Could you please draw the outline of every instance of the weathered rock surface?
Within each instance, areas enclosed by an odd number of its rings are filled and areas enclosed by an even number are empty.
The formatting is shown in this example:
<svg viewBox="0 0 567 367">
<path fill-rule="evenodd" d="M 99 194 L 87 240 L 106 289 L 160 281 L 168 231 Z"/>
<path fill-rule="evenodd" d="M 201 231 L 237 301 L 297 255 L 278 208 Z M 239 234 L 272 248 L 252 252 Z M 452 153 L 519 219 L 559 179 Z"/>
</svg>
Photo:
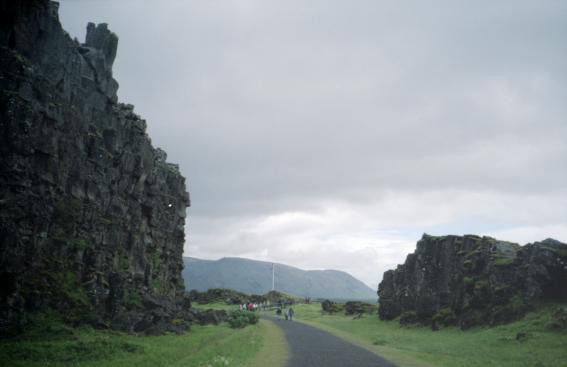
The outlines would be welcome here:
<svg viewBox="0 0 567 367">
<path fill-rule="evenodd" d="M 400 316 L 400 323 L 419 323 L 431 326 L 435 329 L 447 325 L 458 325 L 463 328 L 481 324 L 493 325 L 518 319 L 537 302 L 545 299 L 567 301 L 567 245 L 552 239 L 545 240 L 524 246 L 487 237 L 480 237 L 472 235 L 434 237 L 425 234 L 417 244 L 417 250 L 408 256 L 404 264 L 386 272 L 379 286 L 379 315 L 381 319 L 390 320 Z"/>
<path fill-rule="evenodd" d="M 58 4 L 44 0 L 0 0 L 0 335 L 18 330 L 24 313 L 52 309 L 64 314 L 69 321 L 88 322 L 98 326 L 109 326 L 131 331 L 154 333 L 169 329 L 176 331 L 184 324 L 175 320 L 182 316 L 184 287 L 182 278 L 185 213 L 189 200 L 184 178 L 176 165 L 167 163 L 165 152 L 153 147 L 146 131 L 146 122 L 135 114 L 131 105 L 117 103 L 117 83 L 112 76 L 112 66 L 117 50 L 118 38 L 103 24 L 88 24 L 85 44 L 74 41 L 61 27 L 57 14 Z"/>
</svg>

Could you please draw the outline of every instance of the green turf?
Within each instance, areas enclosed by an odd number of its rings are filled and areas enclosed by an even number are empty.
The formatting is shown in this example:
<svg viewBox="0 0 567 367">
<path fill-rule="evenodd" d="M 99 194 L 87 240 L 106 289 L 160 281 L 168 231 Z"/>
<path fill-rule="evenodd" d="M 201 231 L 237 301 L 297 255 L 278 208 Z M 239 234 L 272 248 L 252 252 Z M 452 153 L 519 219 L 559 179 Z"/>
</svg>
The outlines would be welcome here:
<svg viewBox="0 0 567 367">
<path fill-rule="evenodd" d="M 134 366 L 138 367 L 181 366 L 187 367 L 248 366 L 258 353 L 266 348 L 265 344 L 275 332 L 262 323 L 241 329 L 230 329 L 227 324 L 216 326 L 194 326 L 191 331 L 183 335 L 169 335 L 152 337 L 129 335 L 117 332 L 94 330 L 90 328 L 71 328 L 51 318 L 38 322 L 36 327 L 16 339 L 0 340 L 0 364 L 13 367 L 58 366 L 67 366 L 88 367 L 92 366 L 119 367 Z"/>
<path fill-rule="evenodd" d="M 212 303 L 202 304 L 195 302 L 192 303 L 192 308 L 200 310 L 212 309 L 219 310 L 224 310 L 228 311 L 239 310 L 239 305 L 231 305 L 224 303 L 217 303 L 219 302 Z"/>
<path fill-rule="evenodd" d="M 546 327 L 551 318 L 552 309 L 558 307 L 553 305 L 544 306 L 539 311 L 528 314 L 524 319 L 510 324 L 491 328 L 485 327 L 462 331 L 456 328 L 448 328 L 436 331 L 423 327 L 401 328 L 398 321 L 380 321 L 376 315 L 367 315 L 358 320 L 342 315 L 322 315 L 320 304 L 295 305 L 296 319 L 307 322 L 364 346 L 403 366 L 431 366 L 464 367 L 515 366 L 538 367 L 567 366 L 567 334 L 548 331 Z M 527 337 L 521 341 L 516 340 L 516 335 L 521 332 L 527 333 Z"/>
<path fill-rule="evenodd" d="M 289 356 L 289 348 L 283 332 L 274 322 L 267 320 L 260 320 L 261 327 L 264 327 L 262 335 L 263 337 L 263 341 L 262 346 L 257 354 L 250 361 L 246 363 L 246 367 L 281 367 L 285 365 Z"/>
</svg>

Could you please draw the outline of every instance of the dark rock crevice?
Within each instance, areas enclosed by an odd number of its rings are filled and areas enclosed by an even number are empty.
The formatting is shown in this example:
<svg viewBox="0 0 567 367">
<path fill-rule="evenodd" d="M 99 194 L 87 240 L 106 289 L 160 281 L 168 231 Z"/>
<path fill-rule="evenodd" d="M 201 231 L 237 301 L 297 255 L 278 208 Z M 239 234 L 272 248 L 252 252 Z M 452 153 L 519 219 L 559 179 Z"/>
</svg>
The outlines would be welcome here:
<svg viewBox="0 0 567 367">
<path fill-rule="evenodd" d="M 0 263 L 2 286 L 0 293 L 0 335 L 15 332 L 21 327 L 27 313 L 54 310 L 61 313 L 71 322 L 85 322 L 131 331 L 144 331 L 144 325 L 154 333 L 168 329 L 178 331 L 184 323 L 169 321 L 193 317 L 183 309 L 184 289 L 181 279 L 185 216 L 185 208 L 190 204 L 183 177 L 177 166 L 166 162 L 165 152 L 153 147 L 147 134 L 145 121 L 133 112 L 133 106 L 117 102 L 118 83 L 112 78 L 112 65 L 116 56 L 118 39 L 105 24 L 89 24 L 84 45 L 72 40 L 59 23 L 56 3 L 45 0 L 12 1 L 0 0 L 0 174 Z"/>
</svg>

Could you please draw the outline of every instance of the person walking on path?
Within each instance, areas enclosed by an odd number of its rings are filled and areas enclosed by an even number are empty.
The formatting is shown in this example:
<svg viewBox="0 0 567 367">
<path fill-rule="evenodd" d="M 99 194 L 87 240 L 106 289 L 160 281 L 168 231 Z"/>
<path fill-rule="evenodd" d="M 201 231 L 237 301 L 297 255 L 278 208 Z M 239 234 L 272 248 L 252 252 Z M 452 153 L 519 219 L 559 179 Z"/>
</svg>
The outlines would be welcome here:
<svg viewBox="0 0 567 367">
<path fill-rule="evenodd" d="M 290 321 L 293 321 L 294 311 L 292 307 L 290 306 L 287 312 L 288 316 Z"/>
</svg>

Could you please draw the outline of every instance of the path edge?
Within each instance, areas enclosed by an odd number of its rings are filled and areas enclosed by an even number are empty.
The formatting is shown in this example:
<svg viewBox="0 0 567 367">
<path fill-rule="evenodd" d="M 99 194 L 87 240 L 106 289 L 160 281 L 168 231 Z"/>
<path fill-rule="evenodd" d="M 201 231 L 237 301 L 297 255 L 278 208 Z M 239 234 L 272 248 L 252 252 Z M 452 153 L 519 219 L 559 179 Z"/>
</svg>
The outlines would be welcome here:
<svg viewBox="0 0 567 367">
<path fill-rule="evenodd" d="M 248 367 L 263 367 L 267 366 L 274 367 L 282 367 L 286 366 L 290 356 L 289 346 L 285 337 L 283 330 L 274 322 L 265 318 L 261 318 L 259 322 L 261 327 L 265 328 L 265 338 L 259 352 L 254 356 L 252 360 L 248 361 L 246 365 Z"/>
<path fill-rule="evenodd" d="M 296 318 L 293 322 L 299 322 L 312 327 L 325 331 L 350 343 L 360 347 L 400 367 L 437 367 L 437 366 L 427 362 L 415 359 L 415 358 L 408 356 L 399 351 L 392 348 L 386 348 L 382 346 L 376 346 L 363 338 L 356 335 L 313 322 Z"/>
</svg>

